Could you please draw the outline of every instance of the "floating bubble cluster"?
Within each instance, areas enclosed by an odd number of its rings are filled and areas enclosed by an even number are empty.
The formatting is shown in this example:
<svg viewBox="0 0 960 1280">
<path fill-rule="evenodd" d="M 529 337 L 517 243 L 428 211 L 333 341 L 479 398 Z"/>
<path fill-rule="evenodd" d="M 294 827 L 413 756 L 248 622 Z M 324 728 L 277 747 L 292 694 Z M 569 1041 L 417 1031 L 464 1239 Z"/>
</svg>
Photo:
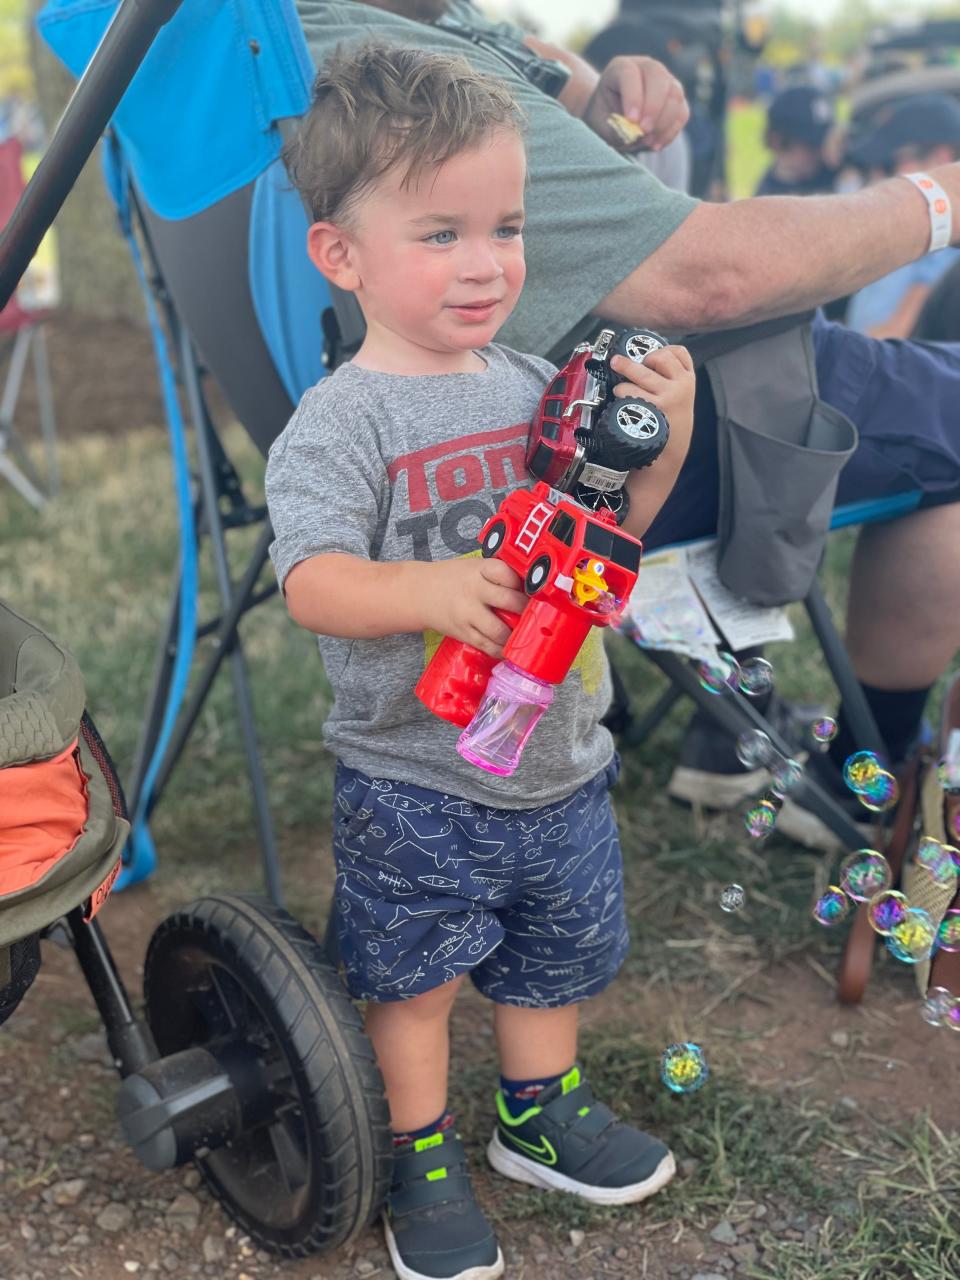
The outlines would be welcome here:
<svg viewBox="0 0 960 1280">
<path fill-rule="evenodd" d="M 776 826 L 777 808 L 771 800 L 760 800 L 751 805 L 747 810 L 744 816 L 744 825 L 747 832 L 754 839 L 763 839 L 770 835 Z"/>
<path fill-rule="evenodd" d="M 946 914 L 939 926 L 937 933 L 937 947 L 943 951 L 952 953 L 960 951 L 960 908 L 952 908 Z"/>
<path fill-rule="evenodd" d="M 744 661 L 740 666 L 738 685 L 742 692 L 750 696 L 760 696 L 770 691 L 774 687 L 773 666 L 766 660 L 760 657 L 754 657 Z"/>
<path fill-rule="evenodd" d="M 746 902 L 746 892 L 740 884 L 732 884 L 725 887 L 721 893 L 719 900 L 719 904 L 722 910 L 729 913 L 741 911 Z"/>
<path fill-rule="evenodd" d="M 937 942 L 937 928 L 929 912 L 920 907 L 908 907 L 903 920 L 893 927 L 886 939 L 886 945 L 895 958 L 909 964 L 915 964 L 929 958 Z"/>
<path fill-rule="evenodd" d="M 839 880 L 843 890 L 850 898 L 859 903 L 868 901 L 883 891 L 889 889 L 892 883 L 892 871 L 885 857 L 878 852 L 868 849 L 861 849 L 847 856 L 841 865 Z"/>
<path fill-rule="evenodd" d="M 870 784 L 877 774 L 882 771 L 882 767 L 876 754 L 868 751 L 859 751 L 848 757 L 843 765 L 843 775 L 846 785 L 855 792 L 859 793 Z"/>
<path fill-rule="evenodd" d="M 925 1021 L 934 1026 L 947 1026 L 960 1028 L 960 1000 L 944 987 L 934 987 L 929 989 L 921 1008 L 921 1015 Z"/>
<path fill-rule="evenodd" d="M 845 918 L 849 911 L 849 901 L 842 889 L 837 886 L 829 886 L 822 896 L 816 902 L 813 909 L 814 919 L 820 924 L 827 927 L 837 924 Z"/>
<path fill-rule="evenodd" d="M 880 768 L 856 791 L 861 803 L 873 812 L 884 812 L 894 807 L 899 799 L 899 786 L 893 774 Z"/>
<path fill-rule="evenodd" d="M 736 659 L 729 653 L 721 652 L 714 658 L 706 659 L 697 664 L 696 671 L 701 686 L 707 691 L 714 694 L 721 694 L 730 688 L 735 689 L 739 686 L 740 668 Z"/>
<path fill-rule="evenodd" d="M 804 772 L 802 764 L 796 760 L 780 758 L 771 771 L 772 777 L 770 791 L 777 797 L 781 799 L 800 784 L 803 778 Z"/>
<path fill-rule="evenodd" d="M 709 1077 L 709 1070 L 703 1050 L 696 1044 L 691 1042 L 670 1044 L 661 1054 L 660 1075 L 663 1082 L 673 1093 L 691 1093 L 699 1089 Z"/>
<path fill-rule="evenodd" d="M 916 864 L 928 873 L 932 880 L 941 887 L 948 888 L 956 884 L 958 873 L 951 848 L 931 837 L 922 837 L 919 843 L 915 857 Z"/>
<path fill-rule="evenodd" d="M 778 756 L 768 735 L 759 729 L 750 729 L 741 733 L 736 740 L 736 752 L 738 760 L 748 769 L 754 769 L 772 762 Z"/>
<path fill-rule="evenodd" d="M 882 936 L 889 935 L 894 927 L 903 922 L 910 904 L 905 895 L 895 890 L 883 890 L 869 900 L 867 915 L 870 924 L 876 932 Z"/>
<path fill-rule="evenodd" d="M 810 728 L 811 735 L 815 742 L 825 747 L 836 737 L 838 730 L 837 722 L 829 716 L 824 716 L 813 722 Z"/>
</svg>

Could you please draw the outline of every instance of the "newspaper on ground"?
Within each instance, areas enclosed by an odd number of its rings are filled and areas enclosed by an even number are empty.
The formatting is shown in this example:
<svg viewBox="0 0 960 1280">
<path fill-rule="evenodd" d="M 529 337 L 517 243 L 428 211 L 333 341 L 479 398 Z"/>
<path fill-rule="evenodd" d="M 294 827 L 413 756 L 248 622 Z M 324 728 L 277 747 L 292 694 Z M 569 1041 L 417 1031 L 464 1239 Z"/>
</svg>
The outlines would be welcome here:
<svg viewBox="0 0 960 1280">
<path fill-rule="evenodd" d="M 714 659 L 724 638 L 729 649 L 738 650 L 773 641 L 794 639 L 794 630 L 784 609 L 755 606 L 737 597 L 720 582 L 716 570 L 716 542 L 712 539 L 645 554 L 638 580 L 620 626 L 642 647 L 666 650 L 698 660 Z"/>
</svg>

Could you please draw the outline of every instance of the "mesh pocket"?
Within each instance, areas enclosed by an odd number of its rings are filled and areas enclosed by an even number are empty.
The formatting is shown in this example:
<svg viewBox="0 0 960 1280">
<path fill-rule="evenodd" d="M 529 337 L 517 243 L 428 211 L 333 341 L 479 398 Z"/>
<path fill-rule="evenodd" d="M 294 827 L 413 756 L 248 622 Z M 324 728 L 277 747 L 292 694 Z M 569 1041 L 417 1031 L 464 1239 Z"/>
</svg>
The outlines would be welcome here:
<svg viewBox="0 0 960 1280">
<path fill-rule="evenodd" d="M 804 442 L 793 442 L 728 419 L 719 426 L 720 448 L 723 452 L 718 572 L 722 581 L 733 593 L 758 605 L 773 606 L 803 599 L 809 591 L 818 568 L 831 518 L 840 471 L 857 446 L 857 432 L 851 420 L 820 400 L 814 403 Z"/>
</svg>

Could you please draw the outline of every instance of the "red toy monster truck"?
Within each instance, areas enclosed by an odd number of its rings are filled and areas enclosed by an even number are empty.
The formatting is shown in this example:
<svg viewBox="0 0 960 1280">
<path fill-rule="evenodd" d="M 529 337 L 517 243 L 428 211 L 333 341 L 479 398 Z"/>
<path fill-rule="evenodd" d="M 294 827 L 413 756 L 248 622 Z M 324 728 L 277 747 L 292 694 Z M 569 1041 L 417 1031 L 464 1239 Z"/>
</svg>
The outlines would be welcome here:
<svg viewBox="0 0 960 1280">
<path fill-rule="evenodd" d="M 593 344 L 584 343 L 576 347 L 569 360 L 546 388 L 531 426 L 526 461 L 528 471 L 554 488 L 572 495 L 591 510 L 604 506 L 614 511 L 620 523 L 627 513 L 627 495 L 623 488 L 629 471 L 647 466 L 661 454 L 670 434 L 665 416 L 653 405 L 640 398 L 613 399 L 613 388 L 621 379 L 610 369 L 610 357 L 621 354 L 640 363 L 647 354 L 668 344 L 665 339 L 649 329 L 635 328 L 618 331 L 603 329 Z"/>
</svg>

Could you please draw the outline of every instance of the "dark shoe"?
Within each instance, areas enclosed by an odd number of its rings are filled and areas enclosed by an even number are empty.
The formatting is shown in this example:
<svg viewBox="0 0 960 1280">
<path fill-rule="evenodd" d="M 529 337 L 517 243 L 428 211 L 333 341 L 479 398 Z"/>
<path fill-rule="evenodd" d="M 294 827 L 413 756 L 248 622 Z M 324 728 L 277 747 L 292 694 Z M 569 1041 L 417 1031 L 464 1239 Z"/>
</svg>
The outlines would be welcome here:
<svg viewBox="0 0 960 1280">
<path fill-rule="evenodd" d="M 576 1066 L 562 1080 L 539 1093 L 535 1103 L 516 1119 L 511 1117 L 499 1090 L 497 1096 L 498 1123 L 486 1152 L 492 1167 L 505 1176 L 539 1188 L 566 1191 L 597 1205 L 617 1205 L 642 1201 L 669 1183 L 675 1172 L 674 1157 L 667 1147 L 657 1139 L 621 1122 L 605 1105 L 596 1101 L 588 1084 Z"/>
<path fill-rule="evenodd" d="M 398 1280 L 495 1280 L 503 1274 L 504 1262 L 495 1235 L 475 1199 L 467 1171 L 466 1158 L 461 1139 L 448 1133 L 437 1133 L 395 1151 L 393 1181 L 383 1216 L 387 1247 Z"/>
<path fill-rule="evenodd" d="M 749 798 L 757 795 L 769 785 L 771 778 L 769 770 L 763 767 L 748 769 L 737 757 L 735 740 L 711 721 L 699 708 L 689 722 L 683 738 L 677 763 L 667 787 L 668 795 L 679 802 L 716 810 L 736 810 Z M 795 705 L 773 693 L 765 715 L 773 727 L 787 742 L 796 746 L 794 757 L 802 762 L 806 759 L 809 726 L 825 712 L 821 707 Z"/>
</svg>

